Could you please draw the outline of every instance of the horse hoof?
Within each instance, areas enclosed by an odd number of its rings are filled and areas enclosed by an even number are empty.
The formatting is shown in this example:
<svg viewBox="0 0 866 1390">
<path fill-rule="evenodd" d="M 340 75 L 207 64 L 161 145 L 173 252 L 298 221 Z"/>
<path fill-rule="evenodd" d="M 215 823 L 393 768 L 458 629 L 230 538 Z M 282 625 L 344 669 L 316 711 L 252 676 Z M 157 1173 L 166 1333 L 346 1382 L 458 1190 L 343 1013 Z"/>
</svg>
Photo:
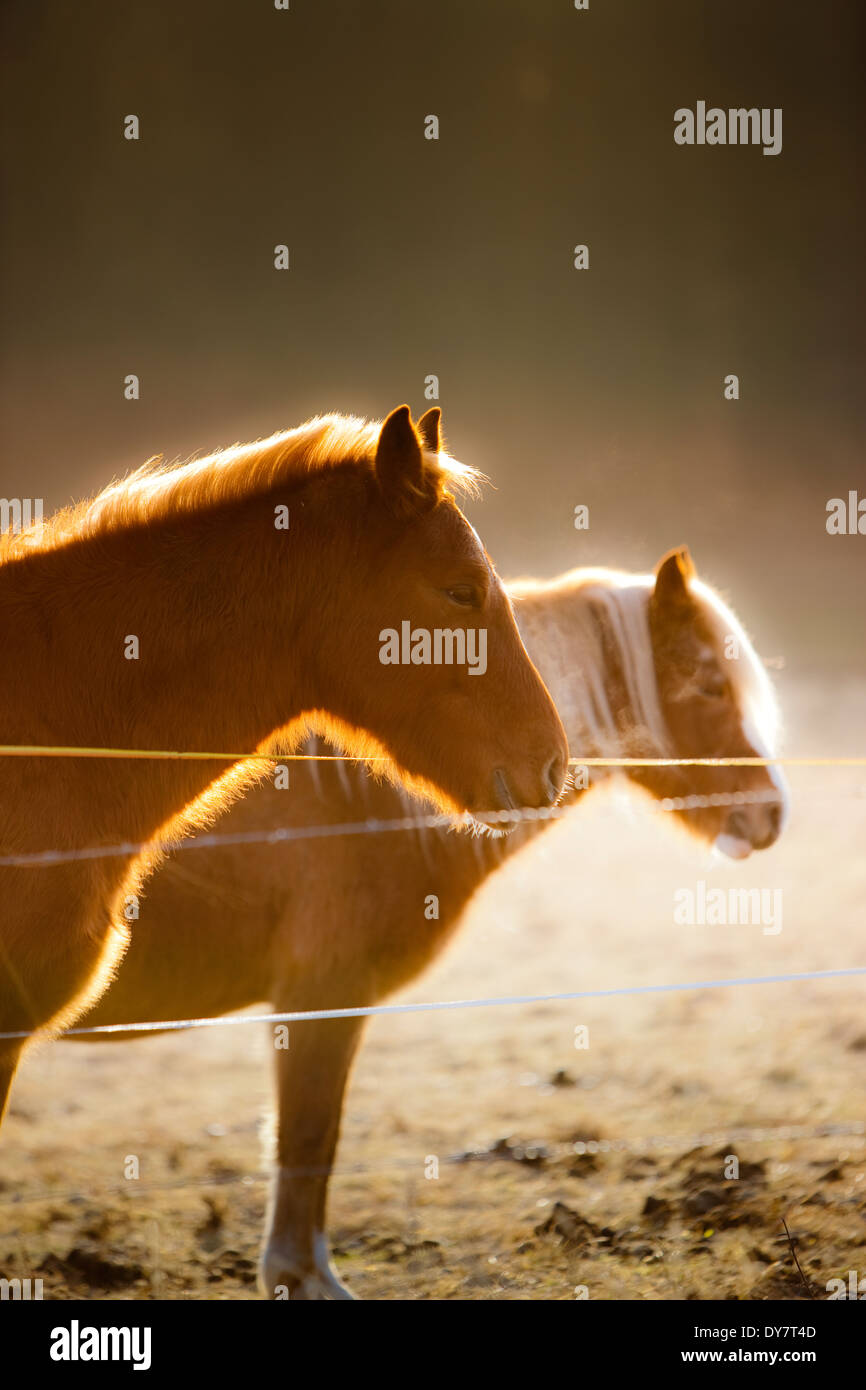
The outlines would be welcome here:
<svg viewBox="0 0 866 1390">
<path fill-rule="evenodd" d="M 355 1300 L 355 1296 L 338 1278 L 330 1266 L 323 1270 L 313 1268 L 301 1271 L 267 1258 L 263 1261 L 260 1277 L 260 1284 L 267 1297 L 273 1300 L 320 1301 Z"/>
</svg>

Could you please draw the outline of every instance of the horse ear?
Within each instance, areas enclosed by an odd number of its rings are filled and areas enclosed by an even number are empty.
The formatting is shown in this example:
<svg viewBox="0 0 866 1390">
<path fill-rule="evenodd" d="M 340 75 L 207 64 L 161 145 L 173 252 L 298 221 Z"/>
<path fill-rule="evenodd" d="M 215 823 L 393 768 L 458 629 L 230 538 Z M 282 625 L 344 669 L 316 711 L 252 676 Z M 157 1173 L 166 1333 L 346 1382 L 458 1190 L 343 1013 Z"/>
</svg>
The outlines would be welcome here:
<svg viewBox="0 0 866 1390">
<path fill-rule="evenodd" d="M 406 404 L 392 410 L 382 425 L 375 456 L 375 474 L 381 492 L 389 507 L 398 515 L 424 511 L 436 503 L 437 492 L 435 478 L 426 469 L 420 441 Z"/>
<path fill-rule="evenodd" d="M 426 450 L 432 453 L 438 453 L 441 448 L 441 433 L 440 429 L 441 411 L 440 407 L 432 407 L 418 421 L 417 428 Z"/>
<path fill-rule="evenodd" d="M 687 546 L 683 545 L 674 549 L 664 556 L 656 568 L 654 595 L 657 602 L 668 604 L 680 604 L 692 601 L 687 582 L 697 573 Z"/>
</svg>

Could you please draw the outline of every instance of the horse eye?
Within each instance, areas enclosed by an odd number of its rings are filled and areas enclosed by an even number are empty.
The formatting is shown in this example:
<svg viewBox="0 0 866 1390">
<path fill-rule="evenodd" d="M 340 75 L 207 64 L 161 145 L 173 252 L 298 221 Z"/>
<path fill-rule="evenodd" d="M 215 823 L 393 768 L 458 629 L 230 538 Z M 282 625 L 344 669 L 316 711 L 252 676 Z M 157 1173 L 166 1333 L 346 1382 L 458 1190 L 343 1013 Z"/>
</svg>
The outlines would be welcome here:
<svg viewBox="0 0 866 1390">
<path fill-rule="evenodd" d="M 446 590 L 446 594 L 452 602 L 464 607 L 480 606 L 480 595 L 478 589 L 471 585 L 456 585 Z"/>
<path fill-rule="evenodd" d="M 700 692 L 703 696 L 713 698 L 721 698 L 727 693 L 727 682 L 721 674 L 708 676 L 700 682 L 699 687 Z"/>
</svg>

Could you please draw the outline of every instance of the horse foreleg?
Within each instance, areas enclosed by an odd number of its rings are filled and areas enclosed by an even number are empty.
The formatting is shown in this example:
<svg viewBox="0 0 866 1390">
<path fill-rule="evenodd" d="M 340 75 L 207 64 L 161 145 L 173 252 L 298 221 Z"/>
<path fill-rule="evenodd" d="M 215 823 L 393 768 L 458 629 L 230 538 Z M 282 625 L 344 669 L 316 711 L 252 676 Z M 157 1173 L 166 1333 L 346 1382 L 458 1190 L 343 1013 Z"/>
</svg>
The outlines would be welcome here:
<svg viewBox="0 0 866 1390">
<path fill-rule="evenodd" d="M 339 1133 L 344 1090 L 365 1019 L 351 1019 L 302 1022 L 291 1027 L 288 1049 L 277 1049 L 278 1121 L 277 1168 L 260 1271 L 261 1283 L 269 1297 L 302 1300 L 332 1300 L 353 1298 L 332 1269 L 325 1225 L 327 1189 Z"/>
</svg>

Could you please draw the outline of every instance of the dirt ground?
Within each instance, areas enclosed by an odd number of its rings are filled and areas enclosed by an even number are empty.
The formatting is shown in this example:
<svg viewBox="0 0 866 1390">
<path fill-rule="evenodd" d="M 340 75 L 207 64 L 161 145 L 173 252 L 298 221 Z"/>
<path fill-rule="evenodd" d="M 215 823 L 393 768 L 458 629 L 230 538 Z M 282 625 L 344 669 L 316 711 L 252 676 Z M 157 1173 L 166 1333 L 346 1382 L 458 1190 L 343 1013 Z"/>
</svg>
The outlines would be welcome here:
<svg viewBox="0 0 866 1390">
<path fill-rule="evenodd" d="M 385 1299 L 703 1299 L 826 1298 L 830 1278 L 866 1275 L 866 1129 L 863 1100 L 866 1063 L 865 976 L 383 1017 L 372 1022 L 349 1093 L 328 1223 L 340 1274 L 359 1297 Z M 17 1082 L 0 1158 L 0 1276 L 43 1277 L 45 1297 L 109 1299 L 244 1299 L 257 1297 L 255 1271 L 268 1186 L 263 1144 L 271 1095 L 263 1026 L 246 1024 L 121 1044 L 53 1045 L 30 1057 Z M 402 998 L 432 1000 L 607 989 L 866 966 L 866 769 L 794 769 L 792 822 L 777 847 L 740 865 L 713 860 L 644 804 L 601 793 L 580 806 L 487 885 L 451 950 Z M 827 686 L 791 683 L 780 680 L 791 755 L 862 755 L 866 690 L 854 683 L 833 688 L 833 725 L 826 721 Z M 683 927 L 673 921 L 673 893 L 702 879 L 709 885 L 783 889 L 783 930 L 767 936 L 759 926 Z M 589 1028 L 589 1048 L 574 1047 L 579 1025 Z M 439 1178 L 424 1177 L 430 1155 L 439 1158 Z M 140 1162 L 138 1179 L 124 1176 L 131 1154 Z M 803 1269 L 798 1273 L 783 1219 Z"/>
</svg>

